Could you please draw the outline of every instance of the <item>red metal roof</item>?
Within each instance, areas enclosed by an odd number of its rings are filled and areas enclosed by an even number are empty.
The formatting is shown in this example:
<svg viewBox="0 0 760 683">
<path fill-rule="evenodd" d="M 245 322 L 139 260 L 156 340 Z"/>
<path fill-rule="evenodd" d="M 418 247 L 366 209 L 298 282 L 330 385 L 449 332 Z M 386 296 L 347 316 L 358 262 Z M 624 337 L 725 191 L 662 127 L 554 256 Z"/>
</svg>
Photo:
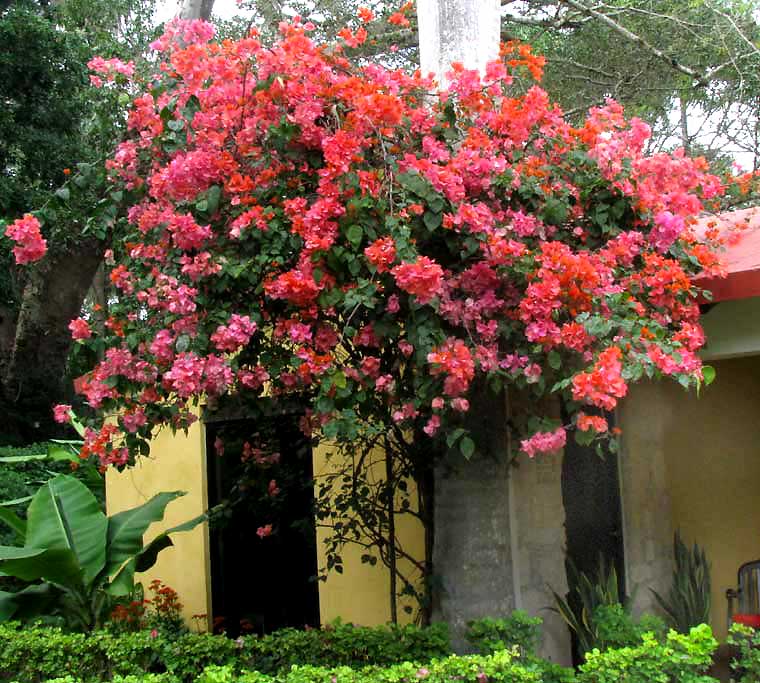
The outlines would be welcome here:
<svg viewBox="0 0 760 683">
<path fill-rule="evenodd" d="M 699 279 L 699 285 L 711 291 L 715 302 L 760 296 L 760 207 L 755 207 L 702 218 L 697 225 L 697 230 L 706 230 L 709 224 L 713 225 L 717 222 L 721 231 L 732 234 L 728 240 L 726 251 L 721 254 L 721 258 L 726 268 L 727 274 L 726 278 L 714 277 Z"/>
</svg>

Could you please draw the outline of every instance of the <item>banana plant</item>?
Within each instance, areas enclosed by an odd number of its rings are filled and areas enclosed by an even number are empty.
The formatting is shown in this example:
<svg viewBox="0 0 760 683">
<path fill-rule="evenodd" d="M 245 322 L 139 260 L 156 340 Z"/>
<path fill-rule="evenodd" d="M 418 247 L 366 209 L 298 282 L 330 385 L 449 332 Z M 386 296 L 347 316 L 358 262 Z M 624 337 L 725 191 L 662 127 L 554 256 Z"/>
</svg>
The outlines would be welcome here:
<svg viewBox="0 0 760 683">
<path fill-rule="evenodd" d="M 203 515 L 161 533 L 146 546 L 143 542 L 143 535 L 151 523 L 162 520 L 167 504 L 185 494 L 179 491 L 159 493 L 143 505 L 109 516 L 104 514 L 96 498 L 84 484 L 72 476 L 59 475 L 42 485 L 32 498 L 24 521 L 6 508 L 0 508 L 0 518 L 15 531 L 22 546 L 0 546 L 0 575 L 15 577 L 31 584 L 19 592 L 0 591 L 0 620 L 19 619 L 54 613 L 64 614 L 73 626 L 86 631 L 100 628 L 112 598 L 126 595 L 134 588 L 134 573 L 144 571 L 155 564 L 159 552 L 173 544 L 169 535 L 190 529 L 206 519 Z"/>
</svg>

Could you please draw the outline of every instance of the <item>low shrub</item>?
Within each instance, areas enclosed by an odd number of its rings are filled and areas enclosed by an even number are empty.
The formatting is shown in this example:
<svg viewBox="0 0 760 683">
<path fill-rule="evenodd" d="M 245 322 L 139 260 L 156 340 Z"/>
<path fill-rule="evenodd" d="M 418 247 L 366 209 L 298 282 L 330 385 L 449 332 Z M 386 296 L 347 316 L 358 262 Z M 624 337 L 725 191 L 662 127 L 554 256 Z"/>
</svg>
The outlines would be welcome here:
<svg viewBox="0 0 760 683">
<path fill-rule="evenodd" d="M 680 634 L 672 630 L 668 632 L 664 643 L 657 640 L 653 633 L 645 633 L 638 644 L 620 648 L 610 648 L 603 652 L 596 648 L 586 654 L 586 662 L 581 666 L 577 679 L 579 683 L 715 683 L 715 679 L 704 674 L 712 663 L 712 655 L 718 645 L 709 626 L 703 624 L 691 629 L 688 635 Z"/>
<path fill-rule="evenodd" d="M 515 610 L 508 618 L 483 618 L 467 622 L 465 638 L 479 654 L 490 654 L 499 650 L 508 649 L 517 646 L 523 654 L 534 654 L 540 642 L 542 618 L 532 617 L 522 610 Z"/>
<path fill-rule="evenodd" d="M 87 636 L 40 629 L 19 630 L 0 625 L 0 667 L 3 681 L 27 683 L 323 683 L 715 683 L 704 673 L 711 664 L 716 642 L 708 625 L 693 628 L 687 636 L 670 631 L 662 643 L 649 631 L 635 645 L 590 651 L 578 674 L 529 654 L 521 655 L 519 648 L 501 649 L 489 655 L 423 655 L 422 640 L 427 637 L 430 652 L 448 643 L 444 628 L 387 627 L 365 628 L 339 624 L 322 630 L 278 632 L 264 638 L 246 637 L 234 640 L 208 635 L 188 635 L 174 640 L 138 633 L 118 635 L 102 632 Z M 405 636 L 416 657 L 404 655 L 398 662 L 388 663 L 389 653 L 374 649 Z M 308 646 L 299 658 L 296 648 L 301 641 Z M 325 660 L 326 665 L 309 664 L 309 658 Z M 758 680 L 755 668 L 743 680 Z M 273 650 L 280 644 L 285 647 L 281 657 Z M 747 653 L 752 656 L 752 642 L 747 642 Z M 311 641 L 299 639 L 306 633 Z M 72 672 L 61 678 L 62 670 Z"/>
<path fill-rule="evenodd" d="M 760 632 L 748 626 L 737 624 L 733 624 L 730 630 L 727 642 L 735 648 L 736 654 L 732 663 L 733 679 L 738 682 L 754 683 L 760 680 Z"/>
<path fill-rule="evenodd" d="M 506 649 L 490 655 L 450 656 L 424 664 L 405 662 L 386 667 L 377 666 L 358 668 L 343 666 L 328 667 L 294 666 L 288 671 L 271 676 L 257 671 L 236 672 L 232 666 L 210 666 L 194 679 L 192 683 L 421 683 L 487 683 L 543 683 L 540 674 L 526 668 Z M 115 683 L 181 683 L 181 679 L 168 674 L 140 677 L 113 678 Z M 49 680 L 44 683 L 86 683 L 71 676 Z"/>
<path fill-rule="evenodd" d="M 235 671 L 247 669 L 273 675 L 288 670 L 294 665 L 364 667 L 368 665 L 387 666 L 403 661 L 423 662 L 449 655 L 450 649 L 447 626 L 441 624 L 420 628 L 412 626 L 357 627 L 337 622 L 322 629 L 302 630 L 284 629 L 263 637 L 245 636 L 236 640 L 208 634 L 187 634 L 176 636 L 153 635 L 148 631 L 117 634 L 105 631 L 88 634 L 67 633 L 58 628 L 22 627 L 18 624 L 0 624 L 0 681 L 17 679 L 26 683 L 35 683 L 60 676 L 61 672 L 69 672 L 86 683 L 94 683 L 120 676 L 138 675 L 145 672 L 173 674 L 180 681 L 193 681 L 208 666 L 231 666 Z"/>
<path fill-rule="evenodd" d="M 645 633 L 652 633 L 658 641 L 663 642 L 667 635 L 668 629 L 663 619 L 653 615 L 643 614 L 637 622 L 622 604 L 614 604 L 612 605 L 599 605 L 594 611 L 591 620 L 595 637 L 595 647 L 601 651 L 611 648 L 619 648 L 635 646 L 640 643 Z"/>
</svg>

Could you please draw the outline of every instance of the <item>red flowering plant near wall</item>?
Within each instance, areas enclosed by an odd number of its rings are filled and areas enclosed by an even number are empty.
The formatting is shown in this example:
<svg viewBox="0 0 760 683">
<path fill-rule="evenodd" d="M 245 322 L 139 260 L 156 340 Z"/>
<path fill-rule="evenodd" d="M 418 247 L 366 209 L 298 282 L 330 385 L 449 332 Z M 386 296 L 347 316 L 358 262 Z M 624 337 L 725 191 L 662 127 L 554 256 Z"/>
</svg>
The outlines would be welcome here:
<svg viewBox="0 0 760 683">
<path fill-rule="evenodd" d="M 304 428 L 337 439 L 355 439 L 362 424 L 397 425 L 402 431 L 445 440 L 469 457 L 475 445 L 462 426 L 474 380 L 561 397 L 570 412 L 565 425 L 538 415 L 521 438 L 521 450 L 529 455 L 560 449 L 570 429 L 587 441 L 603 436 L 609 427 L 599 412 L 613 410 L 633 380 L 666 375 L 689 387 L 705 379 L 697 352 L 703 342 L 693 276 L 720 269 L 715 245 L 693 233 L 694 217 L 720 193 L 720 181 L 708 173 L 705 161 L 675 154 L 644 155 L 649 129 L 612 102 L 591 111 L 583 127 L 571 127 L 538 84 L 516 93 L 515 77 L 540 79 L 542 61 L 527 46 L 507 44 L 483 76 L 453 64 L 449 87 L 439 93 L 431 79 L 349 59 L 350 47 L 365 39 L 359 30 L 342 32 L 342 45 L 320 46 L 309 40 L 309 24 L 282 25 L 280 42 L 264 47 L 253 33 L 242 40 L 214 42 L 210 25 L 175 21 L 155 44 L 161 69 L 147 82 L 132 81 L 127 136 L 108 163 L 115 191 L 129 199 L 128 230 L 115 248 L 110 278 L 116 291 L 100 333 L 90 320 L 76 320 L 71 329 L 81 348 L 99 349 L 102 357 L 77 385 L 96 415 L 87 431 L 84 455 L 97 454 L 104 464 L 124 465 L 143 450 L 155 426 L 185 427 L 195 419 L 191 404 L 231 396 L 283 400 L 294 395 L 310 397 Z M 12 228 L 26 261 L 37 255 L 34 224 L 29 218 Z"/>
</svg>

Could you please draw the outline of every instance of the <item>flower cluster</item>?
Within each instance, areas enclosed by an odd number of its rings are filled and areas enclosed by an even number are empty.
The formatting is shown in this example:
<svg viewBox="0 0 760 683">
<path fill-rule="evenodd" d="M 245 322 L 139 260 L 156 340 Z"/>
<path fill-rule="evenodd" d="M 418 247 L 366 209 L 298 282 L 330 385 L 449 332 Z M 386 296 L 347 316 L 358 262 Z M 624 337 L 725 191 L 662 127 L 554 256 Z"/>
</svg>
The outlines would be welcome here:
<svg viewBox="0 0 760 683">
<path fill-rule="evenodd" d="M 5 235 L 14 241 L 16 245 L 12 250 L 17 264 L 24 264 L 36 261 L 42 258 L 46 254 L 47 244 L 41 233 L 41 226 L 37 218 L 31 214 L 25 214 L 21 219 L 17 219 L 6 228 Z"/>
<path fill-rule="evenodd" d="M 668 375 L 689 386 L 701 381 L 696 274 L 717 268 L 715 243 L 692 230 L 694 218 L 718 194 L 719 184 L 703 163 L 678 153 L 645 155 L 648 128 L 612 102 L 592 111 L 583 126 L 572 127 L 537 83 L 514 88 L 516 78 L 540 78 L 543 61 L 524 45 L 508 43 L 483 76 L 455 64 L 448 88 L 436 95 L 432 78 L 350 60 L 344 49 L 367 38 L 361 22 L 343 34 L 339 45 L 321 47 L 309 38 L 310 26 L 295 19 L 273 45 L 262 45 L 255 31 L 238 41 L 213 42 L 213 28 L 201 22 L 174 21 L 156 42 L 158 74 L 146 83 L 133 78 L 127 136 L 107 165 L 113 185 L 130 196 L 127 231 L 114 249 L 113 294 L 106 321 L 75 321 L 71 328 L 82 349 L 94 343 L 107 352 L 76 386 L 103 416 L 118 411 L 120 425 L 92 423 L 85 447 L 106 462 L 125 463 L 160 424 L 182 429 L 195 419 L 192 403 L 236 397 L 305 403 L 304 431 L 321 430 L 334 439 L 352 439 L 361 420 L 441 440 L 461 431 L 474 386 L 512 386 L 536 396 L 559 395 L 570 412 L 570 421 L 519 435 L 522 450 L 530 456 L 562 448 L 569 430 L 609 435 L 604 418 L 580 413 L 586 405 L 610 411 L 626 393 L 629 377 Z M 8 233 L 25 246 L 34 240 L 32 218 L 26 218 Z M 96 68 L 126 77 L 129 69 L 99 61 Z M 408 8 L 391 18 L 403 26 Z"/>
</svg>

